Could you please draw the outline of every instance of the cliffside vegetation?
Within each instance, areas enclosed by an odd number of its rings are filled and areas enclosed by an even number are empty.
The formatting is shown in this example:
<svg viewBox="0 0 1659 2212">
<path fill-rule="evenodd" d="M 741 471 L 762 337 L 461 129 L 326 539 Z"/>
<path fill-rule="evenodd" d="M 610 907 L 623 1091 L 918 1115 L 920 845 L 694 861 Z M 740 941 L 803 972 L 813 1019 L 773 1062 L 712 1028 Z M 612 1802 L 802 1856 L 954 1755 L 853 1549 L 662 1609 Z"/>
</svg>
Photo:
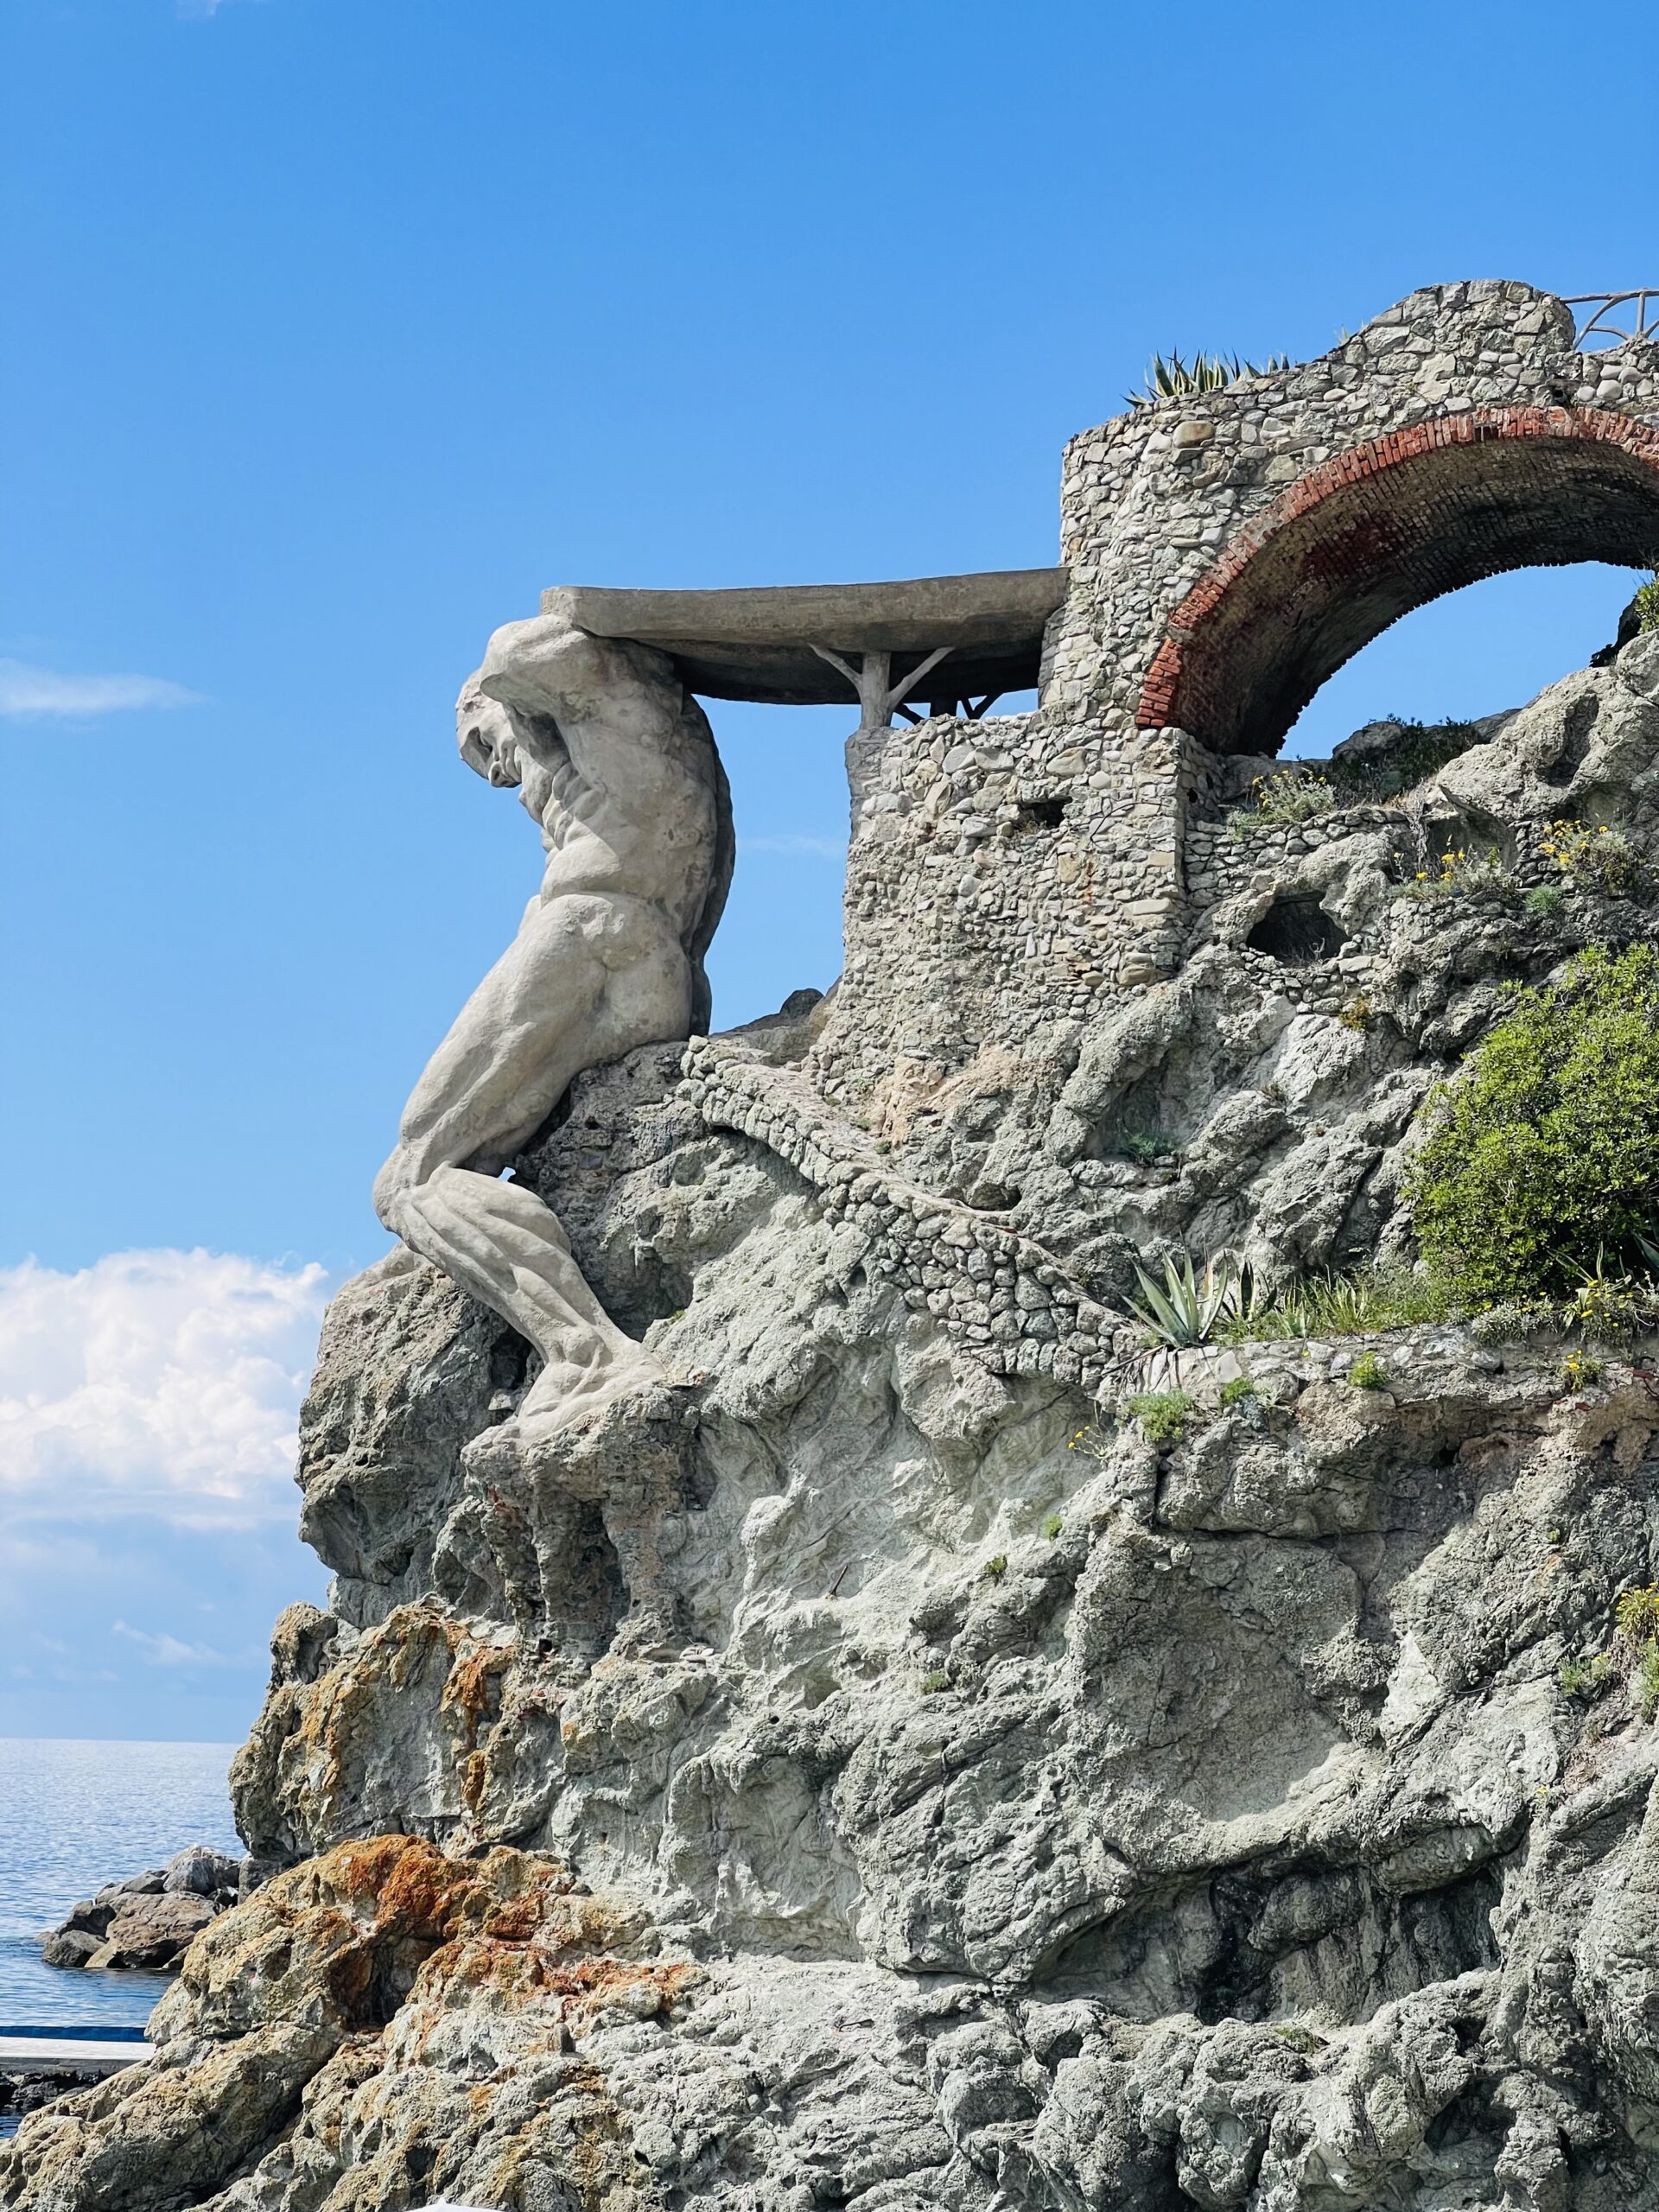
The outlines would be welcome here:
<svg viewBox="0 0 1659 2212">
<path fill-rule="evenodd" d="M 1644 1262 L 1659 1202 L 1659 951 L 1642 943 L 1616 955 L 1595 949 L 1579 956 L 1561 984 L 1516 992 L 1512 1007 L 1471 1055 L 1465 1077 L 1438 1093 L 1433 1127 L 1408 1179 L 1417 1236 L 1431 1274 L 1452 1299 L 1472 1307 L 1567 1297 L 1613 1264 L 1631 1271 Z"/>
</svg>

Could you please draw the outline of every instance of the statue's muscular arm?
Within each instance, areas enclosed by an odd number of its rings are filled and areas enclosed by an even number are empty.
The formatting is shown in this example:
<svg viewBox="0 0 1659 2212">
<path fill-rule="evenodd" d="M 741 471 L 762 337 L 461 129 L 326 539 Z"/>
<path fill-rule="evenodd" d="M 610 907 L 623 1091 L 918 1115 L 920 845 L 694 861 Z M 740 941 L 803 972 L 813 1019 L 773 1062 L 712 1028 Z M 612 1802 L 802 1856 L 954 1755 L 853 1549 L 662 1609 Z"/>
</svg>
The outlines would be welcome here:
<svg viewBox="0 0 1659 2212">
<path fill-rule="evenodd" d="M 519 743 L 550 775 L 575 777 L 571 800 L 579 807 L 584 798 L 620 809 L 645 832 L 656 823 L 661 802 L 682 793 L 689 778 L 683 748 L 675 743 L 684 705 L 682 690 L 661 664 L 646 663 L 635 647 L 592 636 L 553 614 L 503 626 L 492 635 L 478 681 L 482 692 L 512 711 Z"/>
</svg>

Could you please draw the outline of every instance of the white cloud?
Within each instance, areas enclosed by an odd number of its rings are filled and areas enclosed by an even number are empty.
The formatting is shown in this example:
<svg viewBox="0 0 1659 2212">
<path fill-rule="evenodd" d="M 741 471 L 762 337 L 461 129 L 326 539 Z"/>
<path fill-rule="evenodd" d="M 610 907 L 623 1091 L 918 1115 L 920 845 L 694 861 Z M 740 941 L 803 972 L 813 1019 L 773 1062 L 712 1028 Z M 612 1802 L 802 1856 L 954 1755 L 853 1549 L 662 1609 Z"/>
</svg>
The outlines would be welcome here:
<svg viewBox="0 0 1659 2212">
<path fill-rule="evenodd" d="M 85 716 L 147 708 L 168 708 L 201 702 L 197 694 L 167 680 L 134 674 L 93 676 L 66 675 L 0 657 L 0 715 L 11 717 Z"/>
<path fill-rule="evenodd" d="M 741 851 L 811 856 L 844 862 L 848 852 L 845 840 L 794 834 L 743 836 L 739 840 Z"/>
<path fill-rule="evenodd" d="M 152 1633 L 133 1628 L 119 1618 L 111 1624 L 111 1634 L 135 1643 L 143 1649 L 148 1664 L 168 1667 L 237 1665 L 237 1660 L 205 1644 L 188 1643 L 167 1632 Z"/>
<path fill-rule="evenodd" d="M 156 1512 L 192 1524 L 291 1518 L 296 1417 L 327 1294 L 327 1274 L 320 1265 L 278 1268 L 237 1255 L 162 1249 L 112 1254 L 75 1273 L 56 1272 L 31 1262 L 0 1271 L 0 1503 L 49 1510 L 54 1517 L 96 1519 L 114 1512 Z"/>
</svg>

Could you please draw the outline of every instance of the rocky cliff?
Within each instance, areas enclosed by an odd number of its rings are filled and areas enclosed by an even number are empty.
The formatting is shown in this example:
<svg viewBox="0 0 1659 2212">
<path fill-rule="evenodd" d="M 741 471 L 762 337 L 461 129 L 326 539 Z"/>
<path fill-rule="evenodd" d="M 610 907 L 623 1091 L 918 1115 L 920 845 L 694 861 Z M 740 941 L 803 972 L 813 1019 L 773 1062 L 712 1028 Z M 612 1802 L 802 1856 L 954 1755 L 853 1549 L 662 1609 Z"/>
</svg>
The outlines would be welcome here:
<svg viewBox="0 0 1659 2212">
<path fill-rule="evenodd" d="M 646 1049 L 583 1076 L 514 1171 L 550 1199 L 608 1313 L 667 1366 L 668 1411 L 599 1421 L 529 1479 L 487 1446 L 530 1380 L 523 1343 L 424 1264 L 395 1253 L 335 1300 L 302 1427 L 303 1531 L 337 1576 L 330 1606 L 283 1616 L 265 1709 L 234 1770 L 239 1824 L 264 1882 L 200 1936 L 154 2023 L 156 2059 L 33 2118 L 0 2158 L 0 2202 L 39 2212 L 393 2212 L 447 2200 L 515 2212 L 1097 2208 L 1099 2212 L 1357 2212 L 1370 2207 L 1621 2212 L 1659 2202 L 1659 1736 L 1614 1627 L 1618 1596 L 1653 1582 L 1659 1541 L 1659 1402 L 1641 1332 L 1579 1358 L 1558 1331 L 1436 1320 L 1382 1334 L 1261 1338 L 1154 1362 L 1128 1312 L 1135 1255 L 1243 1249 L 1266 1283 L 1414 1255 L 1402 1178 L 1430 1089 L 1490 1027 L 1508 984 L 1558 976 L 1575 952 L 1654 936 L 1652 883 L 1565 879 L 1548 855 L 1553 823 L 1601 824 L 1641 854 L 1659 833 L 1659 637 L 1647 635 L 1514 715 L 1465 728 L 1427 772 L 1408 732 L 1370 741 L 1399 772 L 1332 781 L 1319 811 L 1277 823 L 1237 761 L 1199 760 L 1186 796 L 1191 929 L 1173 974 L 1122 994 L 1103 1020 L 1039 1024 L 1008 1049 L 892 1064 L 861 1086 L 816 1079 L 859 1009 L 807 995 L 747 1031 Z M 1065 827 L 1012 805 L 995 832 L 1064 884 Z M 1161 1421 L 1128 1406 L 1148 1380 L 1191 1401 Z"/>
<path fill-rule="evenodd" d="M 1571 1388 L 1560 1345 L 1440 1322 L 1365 1338 L 1269 1340 L 1173 1360 L 1195 1411 L 1159 1443 L 1122 1408 L 1142 1350 L 1122 1309 L 1128 1252 L 1241 1244 L 1268 1273 L 1410 1252 L 1399 1168 L 1427 1089 L 1490 1024 L 1506 980 L 1545 978 L 1581 947 L 1651 933 L 1643 889 L 1526 901 L 1543 831 L 1567 813 L 1650 842 L 1659 812 L 1659 639 L 1641 636 L 1611 665 L 1568 679 L 1395 798 L 1333 806 L 1298 830 L 1244 821 L 1179 970 L 1095 1029 L 835 1109 L 802 1073 L 837 1008 L 804 995 L 770 1023 L 592 1071 L 515 1170 L 551 1198 L 606 1308 L 666 1359 L 679 1414 L 586 1434 L 563 1466 L 513 1490 L 471 1442 L 510 1414 L 527 1382 L 524 1346 L 425 1265 L 394 1254 L 335 1299 L 302 1428 L 303 1527 L 337 1575 L 332 1607 L 283 1615 L 266 1709 L 236 1766 L 238 1816 L 266 1885 L 200 1936 L 154 2024 L 160 2057 L 33 2119 L 0 2160 L 0 2201 L 26 2208 L 365 2212 L 448 2199 L 501 2208 L 1633 2208 L 1659 2200 L 1649 2164 L 1659 2103 L 1659 1736 L 1613 1667 L 1593 1700 L 1561 1688 L 1563 1662 L 1613 1649 L 1616 1595 L 1651 1580 L 1659 1533 L 1659 1401 L 1636 1342 Z M 1422 894 L 1417 860 L 1483 842 L 1491 882 Z M 1331 924 L 1288 944 L 1260 925 L 1285 908 Z M 1241 778 L 1216 772 L 1209 817 L 1225 826 Z M 1349 1380 L 1369 1349 L 1386 1385 Z"/>
</svg>

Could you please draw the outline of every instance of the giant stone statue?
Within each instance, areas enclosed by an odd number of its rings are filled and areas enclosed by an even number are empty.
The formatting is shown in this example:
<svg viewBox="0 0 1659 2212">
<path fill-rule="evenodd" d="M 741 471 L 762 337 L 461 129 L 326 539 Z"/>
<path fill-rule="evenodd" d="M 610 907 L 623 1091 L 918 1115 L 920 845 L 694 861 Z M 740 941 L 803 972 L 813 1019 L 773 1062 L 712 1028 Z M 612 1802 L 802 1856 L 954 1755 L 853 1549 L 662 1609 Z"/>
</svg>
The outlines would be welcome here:
<svg viewBox="0 0 1659 2212">
<path fill-rule="evenodd" d="M 375 1182 L 375 1208 L 387 1228 L 518 1330 L 541 1356 L 542 1370 L 498 1446 L 528 1450 L 630 1398 L 651 1400 L 664 1379 L 657 1362 L 609 1319 L 582 1275 L 556 1215 L 525 1186 L 499 1178 L 580 1072 L 649 1043 L 681 1038 L 708 1025 L 709 992 L 702 963 L 730 884 L 732 847 L 728 793 L 707 719 L 664 655 L 635 644 L 595 638 L 558 611 L 499 628 L 457 705 L 462 758 L 495 786 L 515 786 L 542 830 L 547 868 L 512 943 L 469 998 L 416 1085 L 403 1115 L 397 1146 Z"/>
</svg>

